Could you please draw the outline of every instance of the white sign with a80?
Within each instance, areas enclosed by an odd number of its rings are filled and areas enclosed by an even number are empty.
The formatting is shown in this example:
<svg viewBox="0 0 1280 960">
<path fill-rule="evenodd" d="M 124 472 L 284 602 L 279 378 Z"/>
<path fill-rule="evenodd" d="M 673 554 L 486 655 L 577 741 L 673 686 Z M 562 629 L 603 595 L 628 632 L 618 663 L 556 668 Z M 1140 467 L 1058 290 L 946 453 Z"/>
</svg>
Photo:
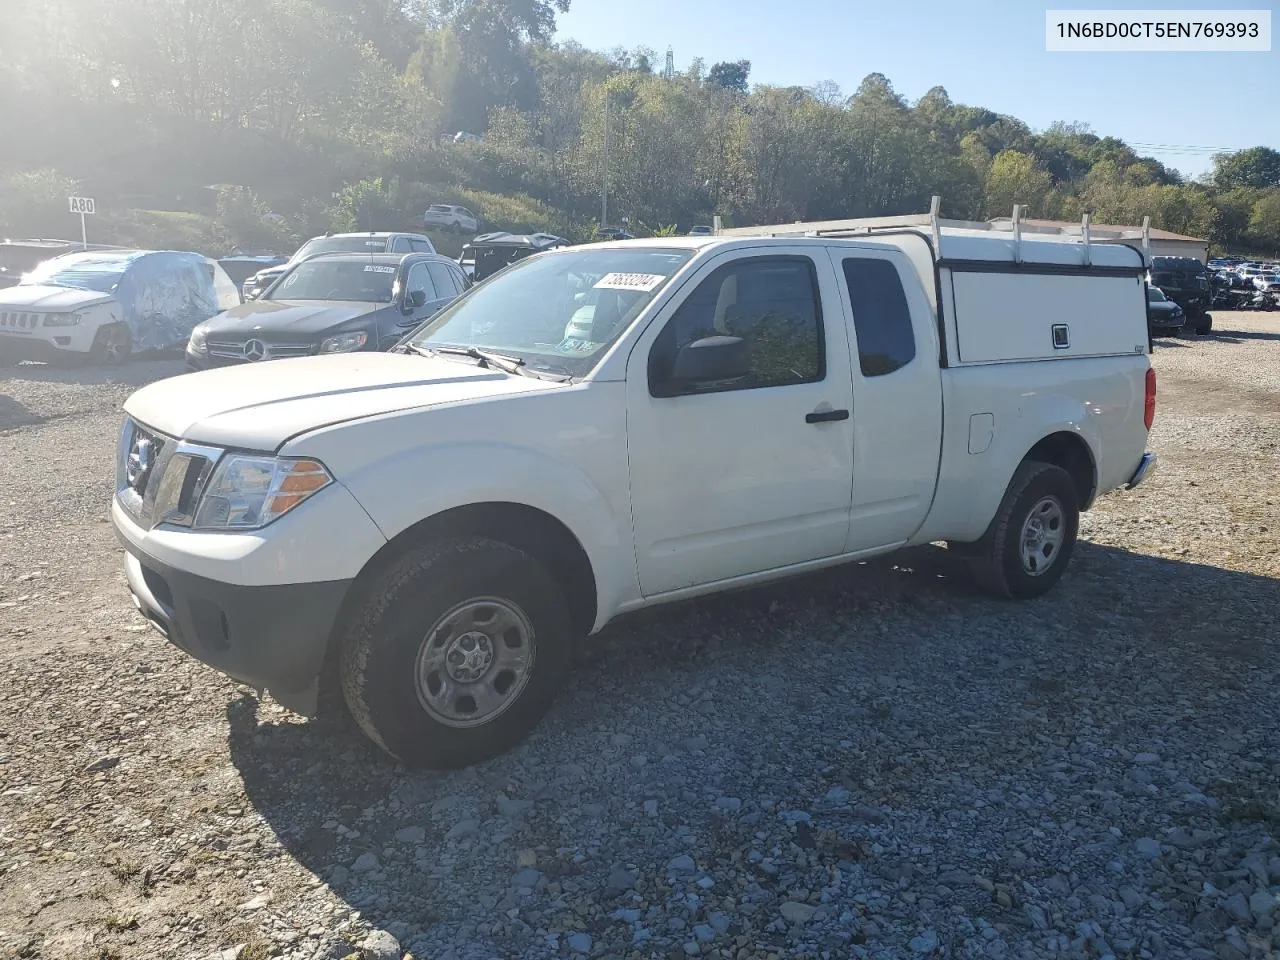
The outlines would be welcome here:
<svg viewBox="0 0 1280 960">
<path fill-rule="evenodd" d="M 69 202 L 70 212 L 74 214 L 91 215 L 95 214 L 95 202 L 93 198 L 83 197 L 69 197 Z"/>
</svg>

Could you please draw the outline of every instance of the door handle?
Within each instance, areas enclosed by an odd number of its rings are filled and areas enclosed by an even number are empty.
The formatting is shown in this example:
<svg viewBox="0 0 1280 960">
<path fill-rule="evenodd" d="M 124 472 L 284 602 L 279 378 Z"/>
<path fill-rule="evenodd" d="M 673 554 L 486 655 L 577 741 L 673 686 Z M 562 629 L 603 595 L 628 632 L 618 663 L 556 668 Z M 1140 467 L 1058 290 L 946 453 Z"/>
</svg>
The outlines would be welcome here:
<svg viewBox="0 0 1280 960">
<path fill-rule="evenodd" d="M 810 424 L 826 422 L 841 421 L 848 419 L 850 414 L 847 409 L 836 410 L 817 411 L 806 414 L 805 421 Z"/>
</svg>

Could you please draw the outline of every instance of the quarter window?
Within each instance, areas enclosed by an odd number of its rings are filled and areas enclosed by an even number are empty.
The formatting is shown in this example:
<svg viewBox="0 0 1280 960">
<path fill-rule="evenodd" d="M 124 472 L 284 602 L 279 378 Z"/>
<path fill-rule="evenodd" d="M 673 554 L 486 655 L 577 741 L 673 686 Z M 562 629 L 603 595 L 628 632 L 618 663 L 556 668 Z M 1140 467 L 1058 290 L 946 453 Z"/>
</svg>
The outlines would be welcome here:
<svg viewBox="0 0 1280 960">
<path fill-rule="evenodd" d="M 715 386 L 713 390 L 771 387 L 820 381 L 826 376 L 822 321 L 814 267 L 808 257 L 764 257 L 739 260 L 719 268 L 699 284 L 667 323 L 650 353 L 649 374 L 651 388 L 668 380 L 679 348 L 711 335 L 740 337 L 748 343 L 749 375 L 733 383 Z"/>
<path fill-rule="evenodd" d="M 848 258 L 843 261 L 843 269 L 852 308 L 861 372 L 866 378 L 890 374 L 911 362 L 917 353 L 909 308 L 899 274 L 891 262 L 881 259 Z"/>
</svg>

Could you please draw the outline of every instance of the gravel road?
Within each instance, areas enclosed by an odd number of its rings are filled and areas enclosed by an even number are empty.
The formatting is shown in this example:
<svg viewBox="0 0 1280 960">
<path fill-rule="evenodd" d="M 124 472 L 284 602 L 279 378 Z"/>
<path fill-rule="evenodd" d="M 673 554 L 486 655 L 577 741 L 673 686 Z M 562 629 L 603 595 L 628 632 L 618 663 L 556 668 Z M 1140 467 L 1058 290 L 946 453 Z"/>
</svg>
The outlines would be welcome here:
<svg viewBox="0 0 1280 960">
<path fill-rule="evenodd" d="M 0 372 L 0 831 L 0 958 L 331 960 L 356 952 L 374 960 L 599 957 L 1267 958 L 1280 957 L 1280 507 L 1280 321 L 1275 316 L 1217 313 L 1213 337 L 1158 342 L 1160 400 L 1152 443 L 1162 467 L 1138 492 L 1110 496 L 1085 518 L 1073 567 L 1051 596 L 1026 604 L 997 603 L 973 593 L 940 547 L 646 615 L 613 626 L 588 650 L 558 704 L 525 746 L 480 767 L 445 775 L 399 770 L 343 723 L 305 723 L 172 650 L 132 612 L 107 514 L 120 403 L 137 384 L 178 371 L 170 362 L 135 363 L 115 374 L 25 366 Z"/>
</svg>

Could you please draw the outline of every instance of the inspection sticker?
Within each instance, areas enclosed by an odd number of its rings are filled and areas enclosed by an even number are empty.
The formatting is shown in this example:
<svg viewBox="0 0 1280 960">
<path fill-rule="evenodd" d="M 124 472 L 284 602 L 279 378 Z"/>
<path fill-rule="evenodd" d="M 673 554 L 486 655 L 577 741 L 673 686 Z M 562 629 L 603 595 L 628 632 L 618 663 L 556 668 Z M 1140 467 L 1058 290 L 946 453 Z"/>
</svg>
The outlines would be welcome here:
<svg viewBox="0 0 1280 960">
<path fill-rule="evenodd" d="M 651 291 L 665 280 L 666 276 L 642 273 L 608 273 L 594 284 L 594 288 L 633 290 L 645 292 Z"/>
<path fill-rule="evenodd" d="M 371 265 L 367 265 L 363 268 L 365 272 L 372 272 L 392 274 L 395 273 L 396 268 L 393 266 Z"/>
</svg>

